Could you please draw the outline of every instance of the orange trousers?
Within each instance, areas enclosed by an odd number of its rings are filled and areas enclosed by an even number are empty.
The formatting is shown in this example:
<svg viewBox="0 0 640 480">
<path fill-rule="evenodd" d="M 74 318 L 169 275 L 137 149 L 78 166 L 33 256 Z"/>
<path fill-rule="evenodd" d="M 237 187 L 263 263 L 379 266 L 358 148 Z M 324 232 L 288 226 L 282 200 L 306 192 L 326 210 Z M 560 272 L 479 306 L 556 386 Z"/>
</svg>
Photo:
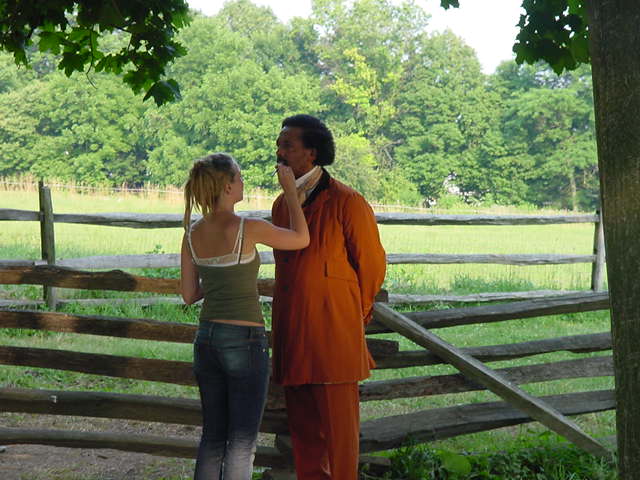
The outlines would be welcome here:
<svg viewBox="0 0 640 480">
<path fill-rule="evenodd" d="M 358 480 L 359 440 L 359 396 L 358 383 L 341 384 L 313 384 L 284 387 L 288 417 L 289 429 L 291 434 L 297 480 Z"/>
</svg>

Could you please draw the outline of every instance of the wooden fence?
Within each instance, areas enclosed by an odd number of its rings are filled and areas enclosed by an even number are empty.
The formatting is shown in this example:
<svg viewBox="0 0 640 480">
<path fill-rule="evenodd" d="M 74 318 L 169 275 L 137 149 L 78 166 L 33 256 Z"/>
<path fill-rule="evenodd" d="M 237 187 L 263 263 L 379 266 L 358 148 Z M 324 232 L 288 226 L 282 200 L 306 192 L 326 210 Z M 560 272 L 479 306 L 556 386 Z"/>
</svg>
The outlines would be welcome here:
<svg viewBox="0 0 640 480">
<path fill-rule="evenodd" d="M 374 321 L 366 328 L 367 342 L 379 369 L 398 369 L 447 363 L 456 367 L 461 374 L 429 375 L 426 367 L 423 376 L 366 382 L 360 386 L 361 402 L 460 393 L 488 389 L 505 401 L 457 405 L 362 421 L 361 428 L 361 462 L 382 468 L 388 463 L 383 458 L 367 456 L 373 452 L 399 447 L 409 441 L 425 442 L 534 421 L 539 422 L 595 455 L 608 456 L 608 452 L 566 417 L 616 408 L 613 390 L 567 393 L 539 398 L 524 393 L 518 385 L 565 379 L 613 376 L 612 356 L 591 356 L 587 354 L 611 351 L 610 331 L 523 342 L 464 348 L 460 349 L 441 340 L 432 330 L 529 318 L 533 329 L 537 317 L 609 309 L 608 293 L 588 290 L 580 293 L 461 308 L 400 313 L 389 307 L 391 296 L 379 295 L 374 310 Z M 0 388 L 0 411 L 124 419 L 198 426 L 201 422 L 199 401 L 193 399 L 100 392 Z M 195 386 L 190 363 L 165 359 L 129 357 L 62 350 L 0 345 L 0 364 L 34 368 L 47 368 L 105 376 Z M 0 327 L 117 337 L 149 341 L 192 343 L 197 325 L 140 319 L 71 314 L 0 307 Z M 95 264 L 55 265 L 55 253 L 44 244 L 45 262 L 14 260 L 0 264 L 0 284 L 5 284 L 154 293 L 177 295 L 177 279 L 148 278 L 119 271 L 93 272 L 76 268 L 95 268 Z M 0 428 L 0 444 L 39 444 L 83 448 L 110 448 L 165 456 L 195 458 L 197 438 L 174 438 L 114 433 Z M 273 445 L 259 447 L 255 465 L 267 466 L 277 472 L 291 470 L 291 458 L 282 391 L 272 384 L 261 430 L 275 435 Z M 533 224 L 599 222 L 596 216 L 568 217 L 488 217 L 379 214 L 379 223 L 423 225 L 445 224 L 476 225 Z M 179 227 L 179 216 L 114 214 L 104 215 L 50 215 L 54 221 L 144 228 Z M 553 352 L 573 352 L 572 359 L 495 369 L 486 366 L 493 362 L 531 357 Z M 602 281 L 601 228 L 596 228 L 594 254 L 581 259 L 593 263 L 595 288 Z M 1 220 L 41 220 L 47 213 L 0 210 Z M 423 348 L 401 352 L 397 341 L 375 337 L 393 331 L 410 339 Z M 258 283 L 261 296 L 271 297 L 273 281 L 265 278 Z M 417 263 L 439 260 L 425 255 L 397 256 L 389 255 L 390 260 L 410 257 Z M 139 255 L 136 262 L 174 262 L 169 256 L 144 260 Z M 487 261 L 515 261 L 514 256 L 487 256 Z M 122 260 L 112 257 L 99 268 L 104 268 Z M 126 266 L 130 267 L 132 258 L 126 256 Z M 246 214 L 266 217 L 265 212 Z M 566 263 L 553 258 L 548 263 Z"/>
<path fill-rule="evenodd" d="M 376 213 L 378 224 L 389 225 L 438 226 L 443 225 L 474 226 L 484 225 L 501 226 L 594 223 L 593 254 L 409 254 L 387 253 L 388 264 L 491 264 L 526 266 L 592 263 L 591 291 L 603 291 L 605 256 L 603 229 L 598 215 L 533 216 L 525 215 L 434 215 L 399 213 Z M 94 256 L 78 258 L 56 259 L 56 250 L 54 228 L 54 223 L 66 223 L 134 228 L 181 228 L 182 216 L 177 214 L 144 214 L 122 213 L 78 214 L 58 214 L 54 213 L 49 189 L 40 182 L 39 187 L 40 208 L 38 212 L 12 209 L 0 209 L 0 221 L 40 221 L 42 260 L 0 260 L 0 265 L 55 265 L 81 270 L 155 268 L 179 267 L 179 254 L 155 254 Z M 389 293 L 389 303 L 420 304 L 439 302 L 476 302 L 504 300 L 542 298 L 556 294 L 573 293 L 541 290 L 526 292 L 491 292 L 460 296 L 454 295 L 414 295 Z M 45 287 L 43 293 L 45 302 L 50 309 L 55 309 L 58 300 L 53 289 Z M 239 214 L 248 217 L 270 219 L 270 211 L 246 211 Z M 144 304 L 163 302 L 177 302 L 176 298 L 152 298 L 148 297 L 136 300 Z M 33 306 L 34 302 L 0 300 L 0 306 L 16 305 Z M 261 252 L 261 262 L 266 265 L 274 263 L 272 252 Z M 93 304 L 100 303 L 99 298 L 83 302 Z M 262 301 L 270 301 L 266 296 Z"/>
<path fill-rule="evenodd" d="M 577 295 L 435 311 L 418 311 L 399 315 L 381 302 L 376 304 L 374 320 L 367 328 L 367 342 L 380 370 L 454 363 L 432 345 L 427 350 L 399 351 L 397 341 L 375 338 L 376 334 L 401 330 L 388 319 L 396 315 L 418 328 L 431 330 L 474 324 L 607 309 L 608 293 L 585 292 Z M 1 388 L 0 394 L 1 411 L 99 417 L 194 425 L 201 423 L 198 400 L 99 392 L 32 390 Z M 423 442 L 529 422 L 536 416 L 496 390 L 507 401 L 464 405 L 386 417 L 362 422 L 362 462 L 373 462 L 367 453 L 398 447 L 409 440 Z M 461 355 L 485 363 L 523 358 L 553 352 L 566 351 L 576 353 L 576 359 L 497 369 L 493 372 L 500 383 L 518 385 L 562 379 L 612 376 L 612 356 L 578 356 L 583 353 L 610 351 L 611 345 L 610 332 L 602 332 L 508 344 L 474 347 L 458 350 Z M 96 354 L 50 349 L 0 346 L 0 364 L 36 368 L 48 368 L 114 377 L 195 386 L 190 362 Z M 153 341 L 188 343 L 193 341 L 196 325 L 148 320 L 1 308 L 0 327 L 107 336 Z M 83 448 L 109 448 L 179 457 L 195 457 L 196 439 L 121 435 L 105 432 L 38 431 L 0 428 L 0 444 L 32 443 Z M 56 287 L 176 293 L 178 286 L 176 280 L 150 279 L 119 272 L 85 272 L 51 266 L 7 267 L 0 269 L 0 284 L 37 284 Z M 473 372 L 465 374 L 426 376 L 366 382 L 360 386 L 362 402 L 458 393 L 489 388 Z M 291 460 L 282 436 L 287 432 L 284 404 L 280 389 L 272 387 L 261 431 L 276 434 L 275 445 L 258 449 L 257 465 L 286 469 Z M 614 392 L 608 390 L 557 395 L 537 399 L 560 416 L 603 411 L 615 408 Z M 270 295 L 272 284 L 263 281 L 259 286 L 261 295 Z M 537 419 L 570 439 L 565 431 L 545 422 Z"/>
</svg>

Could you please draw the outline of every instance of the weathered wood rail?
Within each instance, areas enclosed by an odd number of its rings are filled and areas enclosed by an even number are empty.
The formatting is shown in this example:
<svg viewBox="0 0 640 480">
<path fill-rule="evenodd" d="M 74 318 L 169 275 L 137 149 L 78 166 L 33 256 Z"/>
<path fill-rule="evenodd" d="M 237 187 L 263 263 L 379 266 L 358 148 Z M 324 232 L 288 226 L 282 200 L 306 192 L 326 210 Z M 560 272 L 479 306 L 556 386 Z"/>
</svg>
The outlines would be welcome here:
<svg viewBox="0 0 640 480">
<path fill-rule="evenodd" d="M 578 263 L 594 263 L 596 255 L 527 254 L 387 254 L 387 261 L 388 265 L 407 264 L 491 264 L 524 266 L 573 264 Z M 61 259 L 55 263 L 59 266 L 80 269 L 112 269 L 125 268 L 129 269 L 148 268 L 178 268 L 180 264 L 180 254 L 142 254 L 140 255 L 127 255 L 95 256 Z M 261 264 L 269 265 L 274 264 L 274 258 L 272 252 L 260 252 Z M 43 261 L 33 261 L 34 265 L 47 264 Z M 5 263 L 4 259 L 0 263 Z"/>
<path fill-rule="evenodd" d="M 396 448 L 406 443 L 408 439 L 423 443 L 446 438 L 531 422 L 530 418 L 503 401 L 427 410 L 400 416 L 392 416 L 363 422 L 361 426 L 361 451 L 365 453 Z M 172 438 L 144 435 L 127 435 L 105 432 L 58 431 L 52 430 L 28 430 L 8 428 L 0 428 L 0 439 L 5 445 L 16 444 L 34 444 L 81 448 L 108 448 L 173 457 L 196 458 L 197 439 Z M 541 397 L 564 415 L 577 415 L 615 409 L 615 396 L 613 390 L 597 391 Z M 256 454 L 255 465 L 279 468 L 290 466 L 289 462 L 276 448 L 259 446 Z M 360 463 L 370 463 L 376 459 L 361 455 Z"/>
<path fill-rule="evenodd" d="M 535 216 L 531 215 L 441 215 L 398 213 L 375 213 L 378 224 L 395 225 L 427 226 L 464 225 L 470 226 L 489 225 L 541 225 L 587 223 L 594 223 L 598 221 L 598 215 Z M 67 223 L 134 228 L 182 228 L 182 215 L 178 214 L 105 213 L 96 214 L 53 214 L 55 223 Z M 12 209 L 0 209 L 0 221 L 40 221 L 40 212 Z M 266 210 L 238 212 L 241 216 L 270 220 L 270 212 Z M 199 217 L 194 214 L 194 221 Z"/>
<path fill-rule="evenodd" d="M 448 343 L 411 320 L 401 313 L 381 304 L 376 304 L 374 308 L 380 319 L 387 326 L 427 349 L 455 367 L 469 378 L 472 378 L 494 393 L 498 395 L 520 410 L 594 455 L 608 457 L 609 453 L 604 446 L 581 430 L 579 426 L 567 418 L 560 412 L 545 402 L 531 395 L 519 387 L 485 365 L 475 357 Z"/>
</svg>

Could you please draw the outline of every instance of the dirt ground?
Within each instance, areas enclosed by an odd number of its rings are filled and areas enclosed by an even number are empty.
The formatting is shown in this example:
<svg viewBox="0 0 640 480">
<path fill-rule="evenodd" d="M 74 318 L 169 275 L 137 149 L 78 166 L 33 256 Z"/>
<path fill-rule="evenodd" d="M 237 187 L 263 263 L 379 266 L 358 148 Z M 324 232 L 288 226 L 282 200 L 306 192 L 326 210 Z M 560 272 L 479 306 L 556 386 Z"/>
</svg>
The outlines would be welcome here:
<svg viewBox="0 0 640 480">
<path fill-rule="evenodd" d="M 38 445 L 0 445 L 0 480 L 180 480 L 192 478 L 194 461 L 190 459 L 169 458 L 114 450 L 102 450 L 54 447 Z M 0 427 L 37 429 L 100 431 L 167 436 L 198 438 L 199 428 L 188 426 L 157 424 L 117 420 L 20 414 L 0 414 Z"/>
</svg>

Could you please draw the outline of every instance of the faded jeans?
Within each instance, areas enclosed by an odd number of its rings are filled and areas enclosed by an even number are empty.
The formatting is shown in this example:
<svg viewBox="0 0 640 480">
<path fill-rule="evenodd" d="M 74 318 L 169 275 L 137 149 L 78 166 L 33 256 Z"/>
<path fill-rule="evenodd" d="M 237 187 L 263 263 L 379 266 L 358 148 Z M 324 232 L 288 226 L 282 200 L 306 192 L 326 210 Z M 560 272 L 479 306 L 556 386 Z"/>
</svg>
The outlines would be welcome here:
<svg viewBox="0 0 640 480">
<path fill-rule="evenodd" d="M 251 480 L 257 437 L 267 394 L 269 373 L 268 344 L 264 327 L 251 327 L 212 322 L 201 322 L 194 344 L 194 371 L 200 391 L 203 419 L 203 429 L 198 452 L 194 480 Z"/>
</svg>

